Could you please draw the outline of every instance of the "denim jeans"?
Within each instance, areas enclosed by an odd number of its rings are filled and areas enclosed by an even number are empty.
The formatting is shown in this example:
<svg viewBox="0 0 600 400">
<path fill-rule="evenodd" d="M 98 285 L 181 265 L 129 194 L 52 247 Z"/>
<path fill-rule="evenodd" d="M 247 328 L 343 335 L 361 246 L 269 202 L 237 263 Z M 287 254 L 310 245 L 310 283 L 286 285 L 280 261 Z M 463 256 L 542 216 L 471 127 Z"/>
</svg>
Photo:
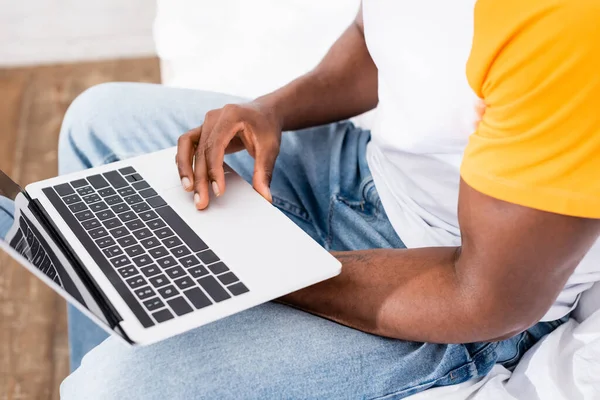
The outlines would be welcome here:
<svg viewBox="0 0 600 400">
<path fill-rule="evenodd" d="M 562 322 L 541 323 L 510 339 L 500 342 L 445 345 L 394 340 L 364 333 L 280 304 L 268 303 L 148 347 L 129 348 L 103 332 L 72 307 L 69 311 L 69 329 L 73 369 L 78 368 L 61 384 L 62 399 L 242 399 L 320 398 L 327 399 L 399 399 L 434 386 L 450 385 L 486 375 L 495 363 L 502 363 L 509 368 L 515 365 L 525 351 Z M 374 248 L 400 248 L 405 247 L 387 219 L 366 163 L 365 151 L 370 135 L 347 121 L 285 134 L 273 175 L 272 190 L 274 204 L 320 244 L 330 250 L 352 250 Z M 73 103 L 65 117 L 60 140 L 60 172 L 66 173 L 174 146 L 179 135 L 189 129 L 200 125 L 207 110 L 241 100 L 219 94 L 141 84 L 104 84 L 88 90 Z M 227 156 L 226 160 L 244 179 L 251 180 L 254 162 L 246 152 Z"/>
</svg>

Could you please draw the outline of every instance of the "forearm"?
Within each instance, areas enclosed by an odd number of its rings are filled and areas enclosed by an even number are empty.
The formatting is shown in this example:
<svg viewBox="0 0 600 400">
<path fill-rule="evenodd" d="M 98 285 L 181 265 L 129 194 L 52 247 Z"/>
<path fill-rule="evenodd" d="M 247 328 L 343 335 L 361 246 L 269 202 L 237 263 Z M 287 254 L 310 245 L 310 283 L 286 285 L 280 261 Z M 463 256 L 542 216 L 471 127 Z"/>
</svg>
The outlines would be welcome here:
<svg viewBox="0 0 600 400">
<path fill-rule="evenodd" d="M 334 44 L 320 64 L 312 71 L 281 88 L 265 96 L 258 98 L 257 101 L 269 107 L 279 119 L 284 130 L 295 130 L 320 125 L 345 119 L 355 116 L 372 109 L 377 105 L 377 69 L 367 49 L 360 20 L 356 20 Z"/>
<path fill-rule="evenodd" d="M 508 328 L 510 322 L 489 313 L 481 314 L 478 303 L 461 284 L 455 267 L 458 255 L 457 248 L 444 247 L 403 250 L 385 249 L 338 253 L 335 254 L 345 267 L 339 276 L 281 298 L 282 302 L 366 332 L 382 336 L 413 341 L 445 343 L 462 343 L 494 340 L 518 333 Z"/>
</svg>

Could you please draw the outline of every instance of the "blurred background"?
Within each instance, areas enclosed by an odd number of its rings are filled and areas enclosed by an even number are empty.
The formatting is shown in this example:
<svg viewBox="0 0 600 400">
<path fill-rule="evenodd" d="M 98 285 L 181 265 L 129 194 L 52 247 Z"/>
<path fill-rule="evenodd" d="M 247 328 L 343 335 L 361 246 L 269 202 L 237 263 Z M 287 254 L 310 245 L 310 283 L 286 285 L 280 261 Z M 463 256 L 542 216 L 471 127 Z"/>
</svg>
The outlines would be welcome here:
<svg viewBox="0 0 600 400">
<path fill-rule="evenodd" d="M 109 81 L 135 81 L 212 90 L 249 97 L 254 97 L 276 88 L 312 68 L 351 21 L 358 10 L 359 0 L 168 0 L 0 0 L 0 168 L 22 185 L 57 175 L 57 136 L 64 113 L 75 97 L 90 86 Z M 65 301 L 0 252 L 0 400 L 59 399 L 58 387 L 69 371 Z"/>
</svg>

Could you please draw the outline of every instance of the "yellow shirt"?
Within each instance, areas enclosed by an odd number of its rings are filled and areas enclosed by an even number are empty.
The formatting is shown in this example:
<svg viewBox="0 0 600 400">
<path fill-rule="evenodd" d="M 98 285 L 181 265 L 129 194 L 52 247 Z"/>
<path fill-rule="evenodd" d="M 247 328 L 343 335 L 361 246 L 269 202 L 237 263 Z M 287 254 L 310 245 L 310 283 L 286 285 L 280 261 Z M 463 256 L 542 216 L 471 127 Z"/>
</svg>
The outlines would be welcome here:
<svg viewBox="0 0 600 400">
<path fill-rule="evenodd" d="M 476 131 L 470 138 L 464 156 L 461 171 L 462 178 L 472 187 L 492 197 L 540 210 L 581 217 L 600 218 L 600 0 L 502 0 L 484 0 L 477 3 L 475 10 L 475 28 L 474 41 L 466 73 L 472 88 L 485 102 L 487 108 Z"/>
</svg>

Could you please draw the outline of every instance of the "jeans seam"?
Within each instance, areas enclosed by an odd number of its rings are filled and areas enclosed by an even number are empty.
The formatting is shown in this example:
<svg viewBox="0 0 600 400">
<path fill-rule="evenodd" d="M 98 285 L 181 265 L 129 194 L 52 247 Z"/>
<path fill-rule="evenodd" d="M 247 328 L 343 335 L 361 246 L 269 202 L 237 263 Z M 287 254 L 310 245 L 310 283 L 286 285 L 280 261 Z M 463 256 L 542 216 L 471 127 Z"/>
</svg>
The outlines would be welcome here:
<svg viewBox="0 0 600 400">
<path fill-rule="evenodd" d="M 312 224 L 312 220 L 310 218 L 309 214 L 303 208 L 292 203 L 277 196 L 273 196 L 273 204 L 277 207 L 307 222 Z"/>
<path fill-rule="evenodd" d="M 522 343 L 526 340 L 527 335 L 529 335 L 529 331 L 524 331 L 515 346 L 517 353 L 515 356 L 510 359 L 501 362 L 500 364 L 506 368 L 508 368 L 511 366 L 510 364 L 517 360 L 521 358 L 523 354 L 520 353 L 520 347 Z"/>
</svg>

